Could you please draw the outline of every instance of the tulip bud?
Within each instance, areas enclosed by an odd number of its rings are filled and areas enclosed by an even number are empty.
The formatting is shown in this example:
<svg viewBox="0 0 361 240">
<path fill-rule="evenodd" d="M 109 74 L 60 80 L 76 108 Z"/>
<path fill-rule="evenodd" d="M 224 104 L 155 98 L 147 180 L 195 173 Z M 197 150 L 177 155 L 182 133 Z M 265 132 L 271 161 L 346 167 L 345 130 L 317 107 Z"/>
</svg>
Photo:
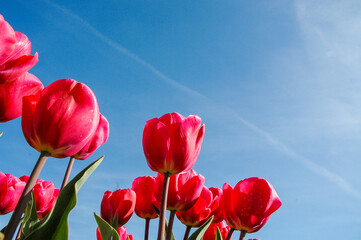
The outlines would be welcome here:
<svg viewBox="0 0 361 240">
<path fill-rule="evenodd" d="M 218 227 L 221 233 L 222 237 L 222 239 L 226 239 L 230 230 L 230 226 L 229 228 L 223 221 L 219 222 L 215 222 L 213 221 L 207 229 L 204 235 L 202 240 L 216 240 L 217 228 Z M 233 238 L 231 236 L 230 240 Z"/>
<path fill-rule="evenodd" d="M 228 225 L 232 228 L 249 233 L 255 232 L 261 229 L 267 222 L 271 214 L 277 210 L 281 206 L 281 202 L 273 186 L 267 180 L 256 177 L 252 177 L 243 180 L 237 183 L 235 187 L 233 188 L 226 183 L 223 186 L 223 196 L 222 201 L 225 214 L 225 219 Z"/>
<path fill-rule="evenodd" d="M 39 152 L 48 152 L 53 157 L 59 158 L 70 157 L 77 153 L 92 139 L 99 124 L 99 110 L 96 98 L 90 88 L 83 84 L 71 79 L 62 79 L 52 83 L 43 90 L 39 97 L 30 96 L 23 99 L 23 106 L 22 129 L 27 142 Z"/>
<path fill-rule="evenodd" d="M 205 179 L 202 175 L 198 175 L 194 169 L 189 170 L 189 171 L 174 175 L 170 176 L 168 195 L 167 202 L 167 210 L 183 211 L 188 209 L 192 207 L 196 202 L 200 196 L 204 185 Z M 155 191 L 155 196 L 159 204 L 161 200 L 162 187 L 164 179 L 163 175 L 158 173 L 156 179 L 157 185 Z"/>
<path fill-rule="evenodd" d="M 36 183 L 33 189 L 33 191 L 38 217 L 40 220 L 44 218 L 48 213 L 50 213 L 58 197 L 60 190 L 55 188 L 54 184 L 50 181 L 46 181 L 41 179 L 37 179 Z M 21 181 L 27 182 L 29 178 L 29 176 L 25 175 L 20 178 Z"/>
<path fill-rule="evenodd" d="M 185 211 L 177 211 L 176 214 L 177 217 L 184 225 L 194 227 L 199 227 L 208 220 L 211 216 L 212 208 L 211 210 L 212 204 L 212 192 L 206 187 L 204 185 L 201 194 L 195 204 L 189 209 Z"/>
<path fill-rule="evenodd" d="M 119 240 L 128 240 L 128 237 L 131 240 L 133 240 L 133 236 L 131 234 L 127 234 L 126 229 L 123 225 L 122 227 L 117 228 L 116 230 L 119 235 Z M 101 234 L 98 226 L 97 230 L 97 234 L 96 232 L 97 238 L 97 240 L 102 240 Z"/>
<path fill-rule="evenodd" d="M 5 174 L 0 172 L 0 215 L 3 215 L 12 212 L 15 208 L 23 191 L 26 184 L 26 183 L 22 181 L 18 178 L 9 174 Z"/>
<path fill-rule="evenodd" d="M 152 204 L 156 204 L 156 200 L 154 190 L 156 186 L 156 181 L 155 177 L 149 176 L 145 176 L 143 177 L 139 177 L 134 180 L 132 186 L 132 188 L 136 194 L 136 199 L 135 212 L 140 218 L 149 219 L 153 219 L 158 217 L 158 216 Z"/>
<path fill-rule="evenodd" d="M 154 171 L 161 173 L 165 173 L 176 174 L 181 172 L 190 170 L 195 163 L 199 154 L 204 135 L 205 125 L 201 125 L 201 118 L 196 115 L 191 115 L 186 118 L 178 113 L 168 113 L 159 118 L 154 118 L 146 122 L 143 134 L 143 146 L 145 157 L 150 168 Z"/>
<path fill-rule="evenodd" d="M 110 224 L 113 225 L 115 219 L 117 215 L 118 218 L 118 227 L 122 226 L 129 221 L 135 209 L 136 199 L 136 193 L 131 189 L 119 189 L 115 192 L 107 191 L 105 192 L 101 203 L 101 217 Z"/>
</svg>

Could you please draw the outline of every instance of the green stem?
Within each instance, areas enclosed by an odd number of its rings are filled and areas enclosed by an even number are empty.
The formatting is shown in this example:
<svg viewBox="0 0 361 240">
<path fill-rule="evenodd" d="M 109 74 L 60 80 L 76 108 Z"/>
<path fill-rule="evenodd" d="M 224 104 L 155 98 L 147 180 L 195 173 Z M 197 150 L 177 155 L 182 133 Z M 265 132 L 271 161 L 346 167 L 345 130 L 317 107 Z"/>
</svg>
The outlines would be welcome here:
<svg viewBox="0 0 361 240">
<path fill-rule="evenodd" d="M 166 209 L 168 193 L 169 181 L 170 177 L 170 173 L 165 173 L 164 175 L 164 179 L 162 192 L 162 196 L 160 214 L 159 218 L 158 235 L 158 240 L 164 240 L 165 226 Z"/>
<path fill-rule="evenodd" d="M 64 176 L 61 188 L 61 190 L 65 187 L 69 179 L 70 175 L 75 159 L 73 156 L 71 157 L 70 158 L 66 172 Z"/>
<path fill-rule="evenodd" d="M 29 178 L 20 198 L 16 207 L 10 219 L 5 231 L 5 239 L 3 240 L 11 240 L 19 223 L 21 219 L 21 217 L 25 209 L 32 190 L 36 183 L 41 171 L 45 164 L 47 159 L 50 155 L 48 152 L 41 152 L 41 153 L 37 162 Z"/>
<path fill-rule="evenodd" d="M 172 233 L 172 229 L 175 215 L 176 211 L 175 210 L 171 210 L 169 219 L 168 226 L 166 234 L 166 240 L 171 240 Z"/>
</svg>

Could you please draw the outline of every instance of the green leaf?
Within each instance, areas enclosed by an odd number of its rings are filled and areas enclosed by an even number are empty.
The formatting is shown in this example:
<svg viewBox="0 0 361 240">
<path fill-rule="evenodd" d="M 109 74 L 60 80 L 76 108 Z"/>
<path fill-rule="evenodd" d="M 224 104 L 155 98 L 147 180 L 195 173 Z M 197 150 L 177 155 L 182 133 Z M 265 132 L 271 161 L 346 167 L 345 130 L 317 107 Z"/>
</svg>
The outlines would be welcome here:
<svg viewBox="0 0 361 240">
<path fill-rule="evenodd" d="M 57 201 L 52 211 L 44 219 L 37 223 L 33 226 L 29 235 L 25 236 L 24 240 L 68 240 L 68 216 L 71 211 L 75 206 L 77 201 L 77 193 L 86 180 L 99 165 L 102 161 L 104 157 L 101 157 L 83 170 L 71 181 L 61 190 Z"/>
<path fill-rule="evenodd" d="M 214 240 L 223 240 L 220 229 L 217 227 L 216 235 L 216 239 Z"/>
<path fill-rule="evenodd" d="M 98 225 L 101 235 L 102 239 L 105 240 L 119 240 L 119 236 L 115 228 L 113 228 L 110 224 L 100 217 L 95 213 L 94 212 L 94 216 Z"/>
<path fill-rule="evenodd" d="M 37 212 L 36 207 L 35 200 L 33 192 L 31 192 L 31 195 L 27 205 L 22 223 L 23 223 L 21 233 L 21 239 L 30 234 L 31 231 L 33 226 L 39 221 Z"/>
<path fill-rule="evenodd" d="M 213 219 L 213 216 L 210 218 L 200 227 L 187 239 L 190 240 L 200 240 L 202 239 L 205 232 L 211 223 Z"/>
</svg>

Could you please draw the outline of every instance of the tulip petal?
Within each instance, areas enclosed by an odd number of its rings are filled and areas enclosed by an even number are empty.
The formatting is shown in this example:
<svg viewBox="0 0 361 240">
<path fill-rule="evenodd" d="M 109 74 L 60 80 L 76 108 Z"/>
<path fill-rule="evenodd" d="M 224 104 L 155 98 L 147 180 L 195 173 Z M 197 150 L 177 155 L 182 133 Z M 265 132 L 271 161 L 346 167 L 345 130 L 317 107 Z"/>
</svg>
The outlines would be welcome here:
<svg viewBox="0 0 361 240">
<path fill-rule="evenodd" d="M 34 75 L 29 73 L 26 73 L 13 81 L 0 84 L 0 122 L 4 122 L 9 121 L 18 117 L 22 115 L 22 98 L 25 96 L 34 95 L 38 95 L 43 88 L 41 81 Z"/>
<path fill-rule="evenodd" d="M 15 79 L 21 75 L 25 73 L 35 65 L 38 61 L 38 55 L 36 52 L 35 55 L 23 55 L 16 59 L 8 61 L 0 65 L 0 83 L 11 81 Z"/>
<path fill-rule="evenodd" d="M 1 65 L 8 57 L 13 51 L 15 49 L 15 45 L 16 39 L 15 32 L 11 26 L 6 22 L 1 14 L 0 15 L 0 63 Z"/>
<path fill-rule="evenodd" d="M 24 55 L 30 55 L 31 51 L 31 43 L 26 35 L 20 32 L 16 31 L 15 30 L 16 40 L 15 47 L 11 54 L 10 54 L 6 60 L 7 61 L 13 60 L 18 58 Z"/>
<path fill-rule="evenodd" d="M 96 131 L 93 137 L 78 153 L 74 155 L 75 158 L 79 160 L 83 160 L 87 158 L 93 154 L 97 149 L 107 141 L 109 134 L 109 124 L 107 119 L 101 114 L 100 113 L 100 117 L 98 126 Z"/>
<path fill-rule="evenodd" d="M 143 148 L 145 156 L 147 160 L 148 166 L 154 171 L 162 173 L 166 173 L 168 170 L 165 164 L 166 157 L 169 150 L 170 142 L 168 130 L 166 126 L 155 117 L 147 122 L 144 128 L 143 137 Z"/>
</svg>

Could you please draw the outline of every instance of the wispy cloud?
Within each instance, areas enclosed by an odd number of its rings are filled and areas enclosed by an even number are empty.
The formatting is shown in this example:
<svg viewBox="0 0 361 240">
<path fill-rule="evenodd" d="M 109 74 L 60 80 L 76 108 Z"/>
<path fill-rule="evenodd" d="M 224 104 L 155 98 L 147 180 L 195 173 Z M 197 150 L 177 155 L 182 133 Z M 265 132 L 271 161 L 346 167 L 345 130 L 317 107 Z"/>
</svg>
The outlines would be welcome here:
<svg viewBox="0 0 361 240">
<path fill-rule="evenodd" d="M 272 146 L 278 151 L 299 163 L 314 173 L 324 178 L 340 187 L 344 191 L 351 195 L 361 199 L 361 193 L 343 178 L 335 173 L 330 171 L 324 167 L 297 153 L 282 142 L 278 140 L 270 133 L 243 118 L 234 110 L 230 110 L 234 115 L 238 117 L 241 123 L 245 125 L 267 141 Z M 213 103 L 212 100 L 199 92 L 188 87 L 167 76 L 151 64 L 141 58 L 118 43 L 114 41 L 100 32 L 94 27 L 82 18 L 70 10 L 47 0 L 42 0 L 45 2 L 66 15 L 78 21 L 93 34 L 106 44 L 113 48 L 120 53 L 125 55 L 144 67 L 164 81 L 172 86 L 193 96 L 201 98 Z M 229 109 L 227 106 L 225 109 Z"/>
</svg>

